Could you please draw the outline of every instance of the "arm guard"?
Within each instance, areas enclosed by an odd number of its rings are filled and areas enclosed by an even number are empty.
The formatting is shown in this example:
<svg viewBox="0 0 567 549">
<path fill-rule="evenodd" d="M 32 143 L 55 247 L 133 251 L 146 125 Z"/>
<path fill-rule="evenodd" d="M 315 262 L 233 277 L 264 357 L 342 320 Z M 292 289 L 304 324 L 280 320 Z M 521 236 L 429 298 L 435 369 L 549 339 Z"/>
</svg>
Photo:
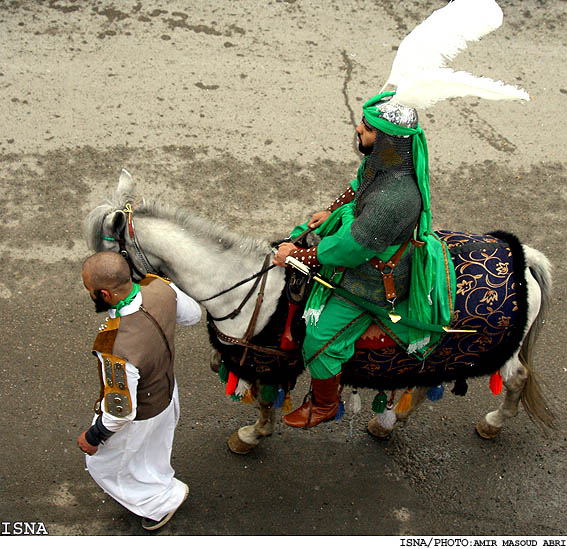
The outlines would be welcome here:
<svg viewBox="0 0 567 549">
<path fill-rule="evenodd" d="M 103 425 L 102 420 L 102 415 L 97 417 L 96 421 L 85 434 L 85 437 L 88 443 L 93 446 L 97 446 L 105 441 L 115 433 L 109 430 Z"/>
<path fill-rule="evenodd" d="M 333 212 L 341 206 L 353 200 L 355 196 L 355 192 L 350 184 L 349 186 L 326 210 Z"/>
</svg>

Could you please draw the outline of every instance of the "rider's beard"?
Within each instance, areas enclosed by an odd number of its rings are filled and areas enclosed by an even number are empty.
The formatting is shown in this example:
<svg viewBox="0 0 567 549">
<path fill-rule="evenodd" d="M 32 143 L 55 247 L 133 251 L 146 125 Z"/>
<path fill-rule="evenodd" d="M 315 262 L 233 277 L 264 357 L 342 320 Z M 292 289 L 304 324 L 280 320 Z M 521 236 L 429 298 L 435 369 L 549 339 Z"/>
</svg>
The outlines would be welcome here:
<svg viewBox="0 0 567 549">
<path fill-rule="evenodd" d="M 367 156 L 370 155 L 373 149 L 373 145 L 372 145 L 368 147 L 363 146 L 360 136 L 360 134 L 358 134 L 358 148 L 361 153 Z"/>
<path fill-rule="evenodd" d="M 103 298 L 100 292 L 100 290 L 96 290 L 95 293 L 96 298 L 91 296 L 91 298 L 95 306 L 95 311 L 98 313 L 104 312 L 108 311 L 111 307 L 111 305 L 106 302 Z"/>
</svg>

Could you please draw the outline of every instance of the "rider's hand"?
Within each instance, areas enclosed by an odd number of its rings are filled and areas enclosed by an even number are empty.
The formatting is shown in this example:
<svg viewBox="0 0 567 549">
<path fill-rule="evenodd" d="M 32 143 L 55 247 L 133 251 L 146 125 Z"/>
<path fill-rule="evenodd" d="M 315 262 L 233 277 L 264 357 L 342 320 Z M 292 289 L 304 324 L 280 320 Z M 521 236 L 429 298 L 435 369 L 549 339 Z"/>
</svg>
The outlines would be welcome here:
<svg viewBox="0 0 567 549">
<path fill-rule="evenodd" d="M 284 242 L 278 246 L 278 251 L 273 260 L 273 264 L 281 267 L 285 267 L 285 260 L 290 253 L 298 248 L 293 244 L 289 242 Z"/>
<path fill-rule="evenodd" d="M 328 219 L 331 213 L 329 210 L 324 210 L 313 214 L 308 223 L 309 228 L 313 229 L 319 226 Z"/>
</svg>

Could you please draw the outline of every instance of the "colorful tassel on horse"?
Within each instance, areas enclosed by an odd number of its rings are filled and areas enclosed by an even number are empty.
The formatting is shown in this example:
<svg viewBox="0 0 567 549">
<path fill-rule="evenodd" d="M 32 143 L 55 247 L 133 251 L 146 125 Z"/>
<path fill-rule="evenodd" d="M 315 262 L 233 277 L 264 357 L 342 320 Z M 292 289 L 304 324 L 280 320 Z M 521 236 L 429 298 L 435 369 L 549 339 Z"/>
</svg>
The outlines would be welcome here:
<svg viewBox="0 0 567 549">
<path fill-rule="evenodd" d="M 248 389 L 250 388 L 250 383 L 241 378 L 240 378 L 236 387 L 234 394 L 239 397 L 243 397 Z"/>
<path fill-rule="evenodd" d="M 279 388 L 275 399 L 273 403 L 273 408 L 278 409 L 282 407 L 284 402 L 285 397 L 285 393 L 283 389 Z"/>
<path fill-rule="evenodd" d="M 434 402 L 439 400 L 443 397 L 444 391 L 444 387 L 442 384 L 434 387 L 431 387 L 427 392 L 427 397 L 430 401 Z"/>
<path fill-rule="evenodd" d="M 465 396 L 468 390 L 468 385 L 465 379 L 464 378 L 460 378 L 455 381 L 455 385 L 451 391 L 454 394 L 458 396 Z"/>
<path fill-rule="evenodd" d="M 293 409 L 292 405 L 290 392 L 288 391 L 285 395 L 285 396 L 282 408 L 282 413 L 288 413 L 292 411 Z"/>
<path fill-rule="evenodd" d="M 502 392 L 503 388 L 503 380 L 499 371 L 495 371 L 491 376 L 489 385 L 491 390 L 494 395 L 498 395 Z"/>
<path fill-rule="evenodd" d="M 226 384 L 228 381 L 229 376 L 229 372 L 224 362 L 221 362 L 221 364 L 218 373 L 219 378 L 221 382 Z"/>
<path fill-rule="evenodd" d="M 343 417 L 345 412 L 345 408 L 343 400 L 339 400 L 339 404 L 337 412 L 335 417 L 335 421 L 340 421 Z"/>
<path fill-rule="evenodd" d="M 406 390 L 396 405 L 395 410 L 397 413 L 401 413 L 409 411 L 411 409 L 413 396 L 412 395 L 413 389 L 406 389 Z"/>
<path fill-rule="evenodd" d="M 380 391 L 375 397 L 372 403 L 372 409 L 376 414 L 380 414 L 384 412 L 388 403 L 388 399 L 386 395 L 383 391 Z"/>
<path fill-rule="evenodd" d="M 226 386 L 226 395 L 230 395 L 229 396 L 234 394 L 238 384 L 238 377 L 234 374 L 231 372 L 229 372 L 228 379 Z"/>
<path fill-rule="evenodd" d="M 356 389 L 353 389 L 351 396 L 349 400 L 349 411 L 352 415 L 356 415 L 360 412 L 362 407 L 360 395 Z"/>
<path fill-rule="evenodd" d="M 251 389 L 247 389 L 244 395 L 243 395 L 241 399 L 241 403 L 252 404 L 256 401 L 252 393 Z"/>
<path fill-rule="evenodd" d="M 263 385 L 261 391 L 261 399 L 266 403 L 273 403 L 275 400 L 277 396 L 277 389 L 275 386 L 271 385 Z"/>
<path fill-rule="evenodd" d="M 384 429 L 388 430 L 392 430 L 397 420 L 396 414 L 393 408 L 393 405 L 389 403 L 383 412 L 376 415 L 376 420 Z"/>
<path fill-rule="evenodd" d="M 285 326 L 280 345 L 280 348 L 285 351 L 291 351 L 296 349 L 300 346 L 293 339 L 291 331 L 291 325 L 293 317 L 295 313 L 299 306 L 290 302 L 288 305 L 288 314 Z"/>
</svg>

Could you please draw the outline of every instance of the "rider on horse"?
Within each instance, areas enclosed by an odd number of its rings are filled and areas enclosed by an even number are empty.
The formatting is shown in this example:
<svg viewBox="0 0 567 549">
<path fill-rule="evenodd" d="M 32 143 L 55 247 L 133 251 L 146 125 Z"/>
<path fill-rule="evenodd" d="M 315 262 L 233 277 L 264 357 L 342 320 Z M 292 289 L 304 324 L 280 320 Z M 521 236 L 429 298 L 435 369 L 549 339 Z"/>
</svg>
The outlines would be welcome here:
<svg viewBox="0 0 567 549">
<path fill-rule="evenodd" d="M 396 311 L 419 322 L 445 325 L 450 321 L 452 302 L 451 290 L 445 266 L 450 262 L 442 244 L 431 232 L 427 146 L 424 134 L 418 123 L 417 111 L 396 102 L 394 92 L 385 92 L 374 97 L 364 104 L 362 121 L 356 129 L 360 151 L 365 154 L 357 173 L 347 189 L 326 211 L 314 214 L 307 225 L 323 237 L 318 245 L 306 250 L 287 242 L 280 245 L 274 263 L 284 267 L 288 254 L 312 268 L 320 268 L 338 286 L 374 305 L 390 311 L 391 329 L 399 316 Z M 339 390 L 342 365 L 353 355 L 355 342 L 373 321 L 373 314 L 319 286 L 315 286 L 306 307 L 307 330 L 302 354 L 312 376 L 312 400 L 282 418 L 287 424 L 296 427 L 309 427 L 335 417 L 339 402 Z M 409 353 L 426 355 L 440 335 L 401 325 L 397 327 Z M 305 228 L 299 225 L 291 236 Z"/>
<path fill-rule="evenodd" d="M 530 99 L 526 92 L 513 86 L 449 68 L 446 63 L 467 47 L 467 42 L 478 39 L 502 25 L 502 11 L 495 0 L 455 0 L 434 13 L 407 35 L 400 45 L 383 91 L 394 85 L 397 91 L 381 93 L 364 103 L 362 123 L 357 127 L 360 147 L 365 156 L 350 187 L 331 207 L 332 212 L 314 214 L 309 223 L 322 238 L 317 247 L 299 251 L 292 243 L 281 244 L 274 260 L 275 265 L 284 266 L 289 255 L 313 267 L 321 266 L 320 274 L 331 280 L 334 291 L 315 284 L 306 306 L 307 331 L 302 354 L 312 376 L 312 400 L 282 419 L 291 426 L 309 427 L 335 416 L 339 402 L 341 365 L 353 355 L 355 341 L 373 321 L 380 323 L 409 354 L 422 360 L 433 350 L 451 321 L 455 287 L 455 272 L 445 246 L 431 230 L 428 153 L 424 134 L 417 121 L 416 109 L 428 108 L 439 101 L 455 97 L 474 96 L 492 100 Z M 291 236 L 301 234 L 298 227 Z"/>
</svg>

